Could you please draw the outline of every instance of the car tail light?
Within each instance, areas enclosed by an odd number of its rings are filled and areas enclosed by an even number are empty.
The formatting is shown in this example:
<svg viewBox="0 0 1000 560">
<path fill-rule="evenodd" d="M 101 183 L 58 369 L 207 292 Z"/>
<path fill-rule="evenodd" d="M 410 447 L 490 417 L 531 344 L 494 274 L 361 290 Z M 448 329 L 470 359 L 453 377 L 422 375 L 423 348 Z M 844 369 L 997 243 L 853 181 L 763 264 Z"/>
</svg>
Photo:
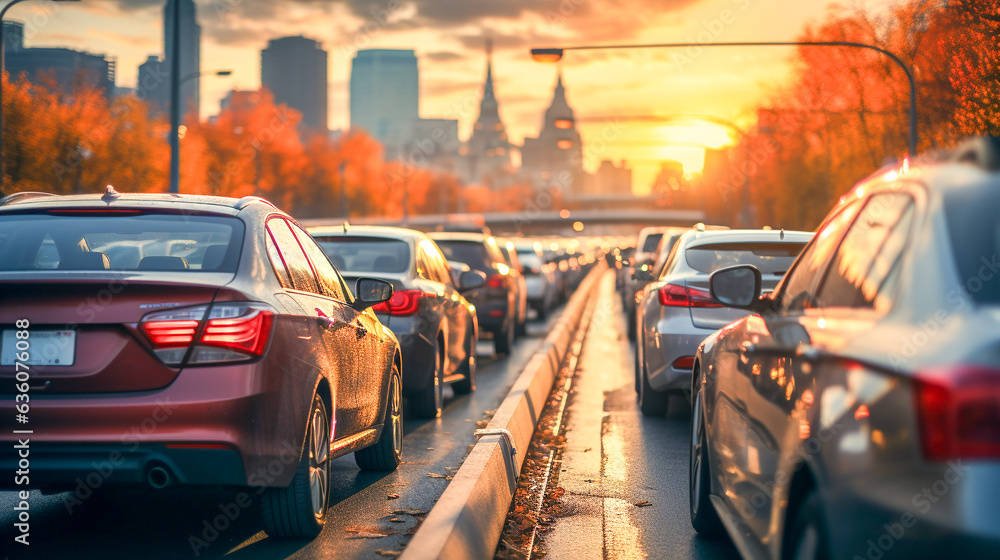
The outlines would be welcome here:
<svg viewBox="0 0 1000 560">
<path fill-rule="evenodd" d="M 157 312 L 146 315 L 140 323 L 139 327 L 151 344 L 154 352 L 165 364 L 173 366 L 181 365 L 190 348 L 190 355 L 187 360 L 187 365 L 216 363 L 247 360 L 262 355 L 269 339 L 272 328 L 273 312 L 263 307 L 251 304 L 227 303 Z"/>
<path fill-rule="evenodd" d="M 723 306 L 712 298 L 710 294 L 706 291 L 675 284 L 667 284 L 658 290 L 659 301 L 664 306 L 673 307 L 716 308 Z"/>
<path fill-rule="evenodd" d="M 400 290 L 394 292 L 388 301 L 376 305 L 372 307 L 373 311 L 377 313 L 384 313 L 399 316 L 405 316 L 412 315 L 418 311 L 420 299 L 428 294 L 419 290 Z"/>
<path fill-rule="evenodd" d="M 487 287 L 492 288 L 504 288 L 506 281 L 506 276 L 499 273 L 493 273 L 488 279 L 486 283 Z"/>
<path fill-rule="evenodd" d="M 918 373 L 915 380 L 918 418 L 924 455 L 928 460 L 937 461 L 952 459 L 1000 459 L 1000 369 L 978 366 L 959 366 L 952 369 L 931 371 Z"/>
<path fill-rule="evenodd" d="M 687 370 L 693 369 L 695 358 L 694 356 L 683 356 L 676 359 L 671 365 L 674 369 Z"/>
</svg>

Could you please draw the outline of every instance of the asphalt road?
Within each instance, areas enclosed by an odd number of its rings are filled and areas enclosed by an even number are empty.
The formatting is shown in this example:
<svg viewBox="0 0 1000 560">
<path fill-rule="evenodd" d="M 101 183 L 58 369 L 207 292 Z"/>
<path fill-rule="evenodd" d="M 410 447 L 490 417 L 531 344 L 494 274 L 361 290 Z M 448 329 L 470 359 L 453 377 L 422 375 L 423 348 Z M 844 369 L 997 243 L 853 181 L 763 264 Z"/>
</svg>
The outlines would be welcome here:
<svg viewBox="0 0 1000 560">
<path fill-rule="evenodd" d="M 599 282 L 596 307 L 578 365 L 570 399 L 565 448 L 558 483 L 565 490 L 553 529 L 543 539 L 542 548 L 550 559 L 596 560 L 625 558 L 723 560 L 738 559 L 737 550 L 727 541 L 711 541 L 696 536 L 689 519 L 689 482 L 690 410 L 683 398 L 671 398 L 668 416 L 657 418 L 644 417 L 639 409 L 634 388 L 634 345 L 628 342 L 619 295 L 614 290 L 614 274 L 609 272 Z"/>
<path fill-rule="evenodd" d="M 269 538 L 262 530 L 257 507 L 258 496 L 250 491 L 251 504 L 239 503 L 237 492 L 214 489 L 149 491 L 98 491 L 69 511 L 66 504 L 67 493 L 46 496 L 34 491 L 31 497 L 31 527 L 29 548 L 13 543 L 15 493 L 0 491 L 0 558 L 103 559 L 218 558 L 224 556 L 233 560 L 288 558 L 381 558 L 379 551 L 400 551 L 408 538 L 406 534 L 433 505 L 448 483 L 445 477 L 455 472 L 473 443 L 477 420 L 484 418 L 484 412 L 495 410 L 560 313 L 556 312 L 544 323 L 529 323 L 529 336 L 518 342 L 510 358 L 491 358 L 492 343 L 480 343 L 480 362 L 477 374 L 477 390 L 471 395 L 447 398 L 441 419 L 404 421 L 404 463 L 393 473 L 361 473 L 350 454 L 332 463 L 331 506 L 324 531 L 313 541 L 283 541 Z M 401 509 L 410 513 L 392 514 Z"/>
</svg>

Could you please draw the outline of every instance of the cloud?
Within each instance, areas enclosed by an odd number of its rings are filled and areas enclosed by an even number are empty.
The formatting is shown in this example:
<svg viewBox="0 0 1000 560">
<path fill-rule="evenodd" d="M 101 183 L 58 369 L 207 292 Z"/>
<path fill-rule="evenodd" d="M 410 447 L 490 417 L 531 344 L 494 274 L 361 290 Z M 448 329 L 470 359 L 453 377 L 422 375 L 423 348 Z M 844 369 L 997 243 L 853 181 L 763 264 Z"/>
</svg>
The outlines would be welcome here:
<svg viewBox="0 0 1000 560">
<path fill-rule="evenodd" d="M 465 55 L 450 51 L 435 51 L 431 52 L 420 53 L 420 56 L 431 61 L 441 63 L 451 62 L 466 59 Z"/>
</svg>

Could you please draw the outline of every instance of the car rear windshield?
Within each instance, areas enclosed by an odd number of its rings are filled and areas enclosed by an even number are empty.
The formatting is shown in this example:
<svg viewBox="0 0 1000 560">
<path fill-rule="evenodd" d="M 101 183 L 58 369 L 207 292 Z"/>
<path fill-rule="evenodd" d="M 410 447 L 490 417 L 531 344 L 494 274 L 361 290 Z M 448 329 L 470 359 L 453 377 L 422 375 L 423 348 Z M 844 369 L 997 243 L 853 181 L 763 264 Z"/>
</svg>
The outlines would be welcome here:
<svg viewBox="0 0 1000 560">
<path fill-rule="evenodd" d="M 688 265 L 695 270 L 706 273 L 710 273 L 729 266 L 745 264 L 753 265 L 766 275 L 784 275 L 804 247 L 805 243 L 782 242 L 778 243 L 757 242 L 753 243 L 732 243 L 701 245 L 688 248 L 684 254 Z"/>
<path fill-rule="evenodd" d="M 489 268 L 486 263 L 486 257 L 485 248 L 482 242 L 451 240 L 436 240 L 436 242 L 445 256 L 447 260 L 461 262 L 469 265 L 472 270 L 483 272 L 488 272 Z"/>
<path fill-rule="evenodd" d="M 411 253 L 409 245 L 406 241 L 379 237 L 327 237 L 318 239 L 319 245 L 330 257 L 335 267 L 343 273 L 403 273 L 410 270 L 411 262 Z"/>
<path fill-rule="evenodd" d="M 238 218 L 222 216 L 161 214 L 153 213 L 76 213 L 69 211 L 38 214 L 16 214 L 0 215 L 0 271 L 33 271 L 44 270 L 89 271 L 108 270 L 189 271 L 235 272 L 239 261 L 244 231 L 243 223 Z"/>
<path fill-rule="evenodd" d="M 647 253 L 651 253 L 656 251 L 663 236 L 663 233 L 650 233 L 646 238 L 644 242 L 642 247 L 641 252 Z"/>
<path fill-rule="evenodd" d="M 952 192 L 944 200 L 944 207 L 950 240 L 959 276 L 972 300 L 978 303 L 993 305 L 1000 304 L 1000 274 L 996 273 L 1000 265 L 1000 215 L 997 211 L 1000 206 L 1000 190 L 991 185 L 992 189 L 963 189 Z"/>
</svg>

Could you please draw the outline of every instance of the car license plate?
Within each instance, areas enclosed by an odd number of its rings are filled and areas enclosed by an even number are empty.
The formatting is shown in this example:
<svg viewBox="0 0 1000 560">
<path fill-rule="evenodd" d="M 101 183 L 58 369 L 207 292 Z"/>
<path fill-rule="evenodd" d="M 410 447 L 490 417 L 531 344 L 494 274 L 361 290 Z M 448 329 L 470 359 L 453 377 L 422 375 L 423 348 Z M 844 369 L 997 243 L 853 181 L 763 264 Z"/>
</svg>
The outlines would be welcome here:
<svg viewBox="0 0 1000 560">
<path fill-rule="evenodd" d="M 2 338 L 0 338 L 0 366 L 11 366 L 15 364 L 17 355 L 26 351 L 29 359 L 25 361 L 17 360 L 28 365 L 47 366 L 72 366 L 75 359 L 75 346 L 76 330 L 29 331 L 28 346 L 27 350 L 20 350 L 16 347 L 19 340 L 16 336 L 17 331 L 12 329 L 2 330 Z"/>
</svg>

